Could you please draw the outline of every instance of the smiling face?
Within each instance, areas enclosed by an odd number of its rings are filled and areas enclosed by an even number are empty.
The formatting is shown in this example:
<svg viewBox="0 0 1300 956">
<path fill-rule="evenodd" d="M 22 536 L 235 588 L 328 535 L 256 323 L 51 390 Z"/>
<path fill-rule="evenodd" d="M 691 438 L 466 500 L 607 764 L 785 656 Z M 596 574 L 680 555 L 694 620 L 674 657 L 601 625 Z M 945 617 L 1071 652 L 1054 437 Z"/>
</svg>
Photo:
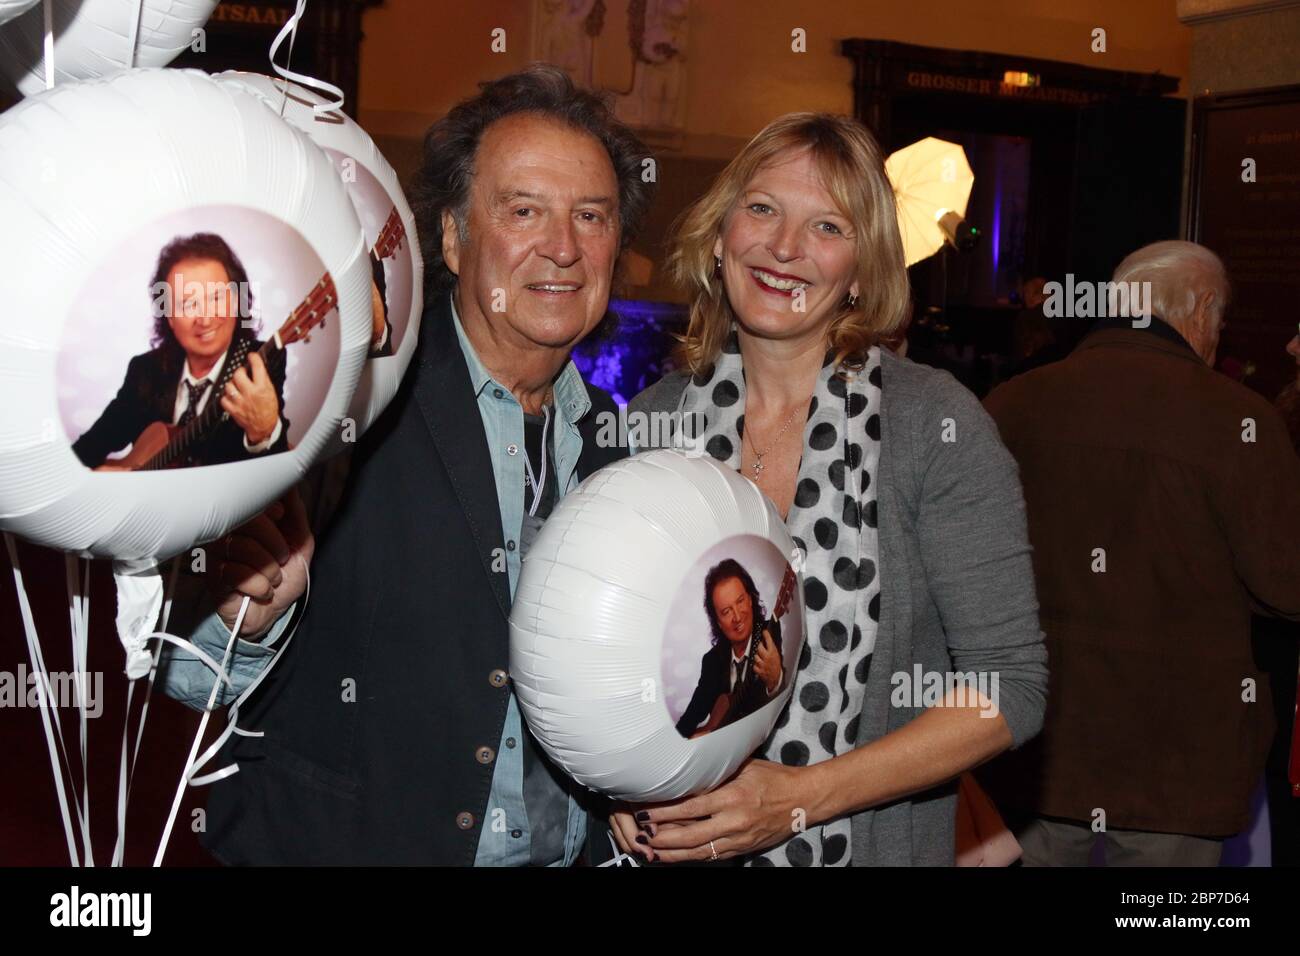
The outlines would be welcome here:
<svg viewBox="0 0 1300 956">
<path fill-rule="evenodd" d="M 848 295 L 858 295 L 856 230 L 823 184 L 810 150 L 802 149 L 759 168 L 738 197 L 736 205 L 728 214 L 713 252 L 722 259 L 722 272 L 728 298 L 742 330 L 758 337 L 777 339 L 823 338 Z"/>
<path fill-rule="evenodd" d="M 483 135 L 476 156 L 464 242 L 449 212 L 443 215 L 444 259 L 457 278 L 462 314 L 478 313 L 492 325 L 492 335 L 505 338 L 513 348 L 571 349 L 602 319 L 606 311 L 619 244 L 618 184 L 610 158 L 601 143 L 591 135 L 535 114 L 514 114 L 494 123 Z"/>
<path fill-rule="evenodd" d="M 753 610 L 751 598 L 742 581 L 736 577 L 729 577 L 719 581 L 714 585 L 712 599 L 715 616 L 720 630 L 732 644 L 733 653 L 738 653 L 750 637 L 753 624 Z"/>
<path fill-rule="evenodd" d="M 173 333 L 189 359 L 192 372 L 197 366 L 207 368 L 227 350 L 233 337 L 238 317 L 238 301 L 235 289 L 224 266 L 214 259 L 187 258 L 177 262 L 168 273 L 167 281 L 171 289 L 172 312 L 167 318 Z"/>
</svg>

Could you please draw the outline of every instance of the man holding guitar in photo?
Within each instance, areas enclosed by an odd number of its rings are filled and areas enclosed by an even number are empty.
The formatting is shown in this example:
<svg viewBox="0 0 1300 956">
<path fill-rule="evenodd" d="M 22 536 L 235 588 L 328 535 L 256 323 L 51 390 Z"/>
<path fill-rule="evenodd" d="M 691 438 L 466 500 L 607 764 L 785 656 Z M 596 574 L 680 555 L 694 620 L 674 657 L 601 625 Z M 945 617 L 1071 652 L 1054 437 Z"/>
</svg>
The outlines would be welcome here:
<svg viewBox="0 0 1300 956">
<path fill-rule="evenodd" d="M 726 559 L 710 569 L 706 577 L 704 606 L 711 626 L 713 647 L 703 655 L 699 682 L 685 711 L 676 726 L 683 738 L 701 736 L 734 722 L 758 710 L 779 691 L 784 677 L 780 618 L 788 603 L 788 587 L 784 585 L 772 618 L 767 621 L 756 585 L 744 567 L 735 559 Z"/>
<path fill-rule="evenodd" d="M 125 471 L 158 466 L 160 456 L 173 465 L 208 465 L 242 460 L 288 450 L 288 422 L 283 416 L 284 351 L 272 351 L 272 361 L 266 362 L 259 350 L 264 344 L 241 325 L 240 290 L 248 290 L 246 271 L 226 242 L 218 234 L 202 233 L 175 239 L 162 249 L 151 287 L 155 303 L 154 349 L 132 358 L 120 390 L 92 427 L 73 444 L 74 452 L 88 468 Z M 161 456 L 179 431 L 189 426 L 193 436 L 182 452 Z M 213 406 L 200 429 L 191 426 L 216 400 L 223 415 Z M 108 455 L 132 444 L 129 456 L 107 462 Z M 251 293 L 245 292 L 244 309 L 251 307 Z"/>
</svg>

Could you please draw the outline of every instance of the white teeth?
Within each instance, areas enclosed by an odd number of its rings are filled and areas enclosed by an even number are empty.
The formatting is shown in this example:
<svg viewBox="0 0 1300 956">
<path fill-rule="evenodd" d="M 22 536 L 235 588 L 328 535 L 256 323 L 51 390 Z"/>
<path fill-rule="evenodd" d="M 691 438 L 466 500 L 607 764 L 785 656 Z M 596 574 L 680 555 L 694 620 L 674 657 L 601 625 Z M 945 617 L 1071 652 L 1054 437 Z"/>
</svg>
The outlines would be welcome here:
<svg viewBox="0 0 1300 956">
<path fill-rule="evenodd" d="M 534 284 L 529 286 L 530 289 L 552 292 L 570 292 L 577 291 L 578 286 L 569 284 Z"/>
<path fill-rule="evenodd" d="M 810 283 L 789 279 L 780 279 L 760 269 L 751 269 L 752 274 L 765 285 L 771 288 L 782 291 L 791 291 L 808 287 Z"/>
</svg>

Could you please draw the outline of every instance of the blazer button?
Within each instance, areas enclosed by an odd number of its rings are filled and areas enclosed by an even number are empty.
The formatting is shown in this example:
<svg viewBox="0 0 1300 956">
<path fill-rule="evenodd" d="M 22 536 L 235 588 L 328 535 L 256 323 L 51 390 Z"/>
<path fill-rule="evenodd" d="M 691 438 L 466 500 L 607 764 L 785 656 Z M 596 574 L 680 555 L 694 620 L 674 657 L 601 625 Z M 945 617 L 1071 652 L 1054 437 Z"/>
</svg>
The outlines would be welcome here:
<svg viewBox="0 0 1300 956">
<path fill-rule="evenodd" d="M 456 824 L 460 829 L 465 830 L 471 829 L 474 825 L 474 818 L 472 814 L 463 810 L 456 816 Z"/>
<path fill-rule="evenodd" d="M 491 685 L 496 688 L 500 688 L 506 685 L 508 678 L 507 672 L 503 669 L 495 669 L 489 673 L 489 681 Z"/>
<path fill-rule="evenodd" d="M 488 764 L 492 762 L 495 757 L 495 752 L 491 747 L 485 746 L 480 746 L 476 752 L 476 759 L 482 764 Z"/>
</svg>

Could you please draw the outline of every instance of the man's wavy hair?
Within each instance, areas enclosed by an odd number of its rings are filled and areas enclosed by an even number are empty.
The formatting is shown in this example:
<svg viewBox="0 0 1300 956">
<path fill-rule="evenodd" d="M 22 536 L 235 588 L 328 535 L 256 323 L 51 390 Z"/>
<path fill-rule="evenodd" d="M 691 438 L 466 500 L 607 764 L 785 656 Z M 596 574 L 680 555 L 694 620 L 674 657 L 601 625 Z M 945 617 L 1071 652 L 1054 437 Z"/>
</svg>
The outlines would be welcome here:
<svg viewBox="0 0 1300 956">
<path fill-rule="evenodd" d="M 828 345 L 839 362 L 860 367 L 868 348 L 890 337 L 910 315 L 910 290 L 893 189 L 885 171 L 882 151 L 870 131 L 856 119 L 832 114 L 799 112 L 781 116 L 758 133 L 725 168 L 709 189 L 678 220 L 667 265 L 670 276 L 689 299 L 688 327 L 678 346 L 678 361 L 696 375 L 712 367 L 736 320 L 721 277 L 715 274 L 714 246 L 754 174 L 762 168 L 808 149 L 825 187 L 856 234 L 857 278 L 861 293 L 857 303 L 842 302 L 828 329 Z"/>
<path fill-rule="evenodd" d="M 426 132 L 421 165 L 412 181 L 411 198 L 424 255 L 426 295 L 443 293 L 456 282 L 442 257 L 442 217 L 444 210 L 450 211 L 463 241 L 467 236 L 470 193 L 476 155 L 484 132 L 495 122 L 513 114 L 530 113 L 550 118 L 598 139 L 610 158 L 619 186 L 620 253 L 635 239 L 653 195 L 653 183 L 644 181 L 642 164 L 649 154 L 637 136 L 614 115 L 607 95 L 576 87 L 564 71 L 548 64 L 535 64 L 523 70 L 481 85 L 481 93 L 458 104 Z"/>
<path fill-rule="evenodd" d="M 186 236 L 179 236 L 170 241 L 160 253 L 150 285 L 151 302 L 155 302 L 160 288 L 167 283 L 168 276 L 177 263 L 189 259 L 214 260 L 223 266 L 231 283 L 235 284 L 237 302 L 248 307 L 249 315 L 236 315 L 237 323 L 231 345 L 242 336 L 255 336 L 255 329 L 251 329 L 253 297 L 246 270 L 238 257 L 222 237 L 214 233 L 197 233 Z M 162 351 L 164 373 L 179 375 L 184 358 L 184 353 L 168 321 L 170 314 L 176 310 L 178 304 L 172 301 L 170 309 L 155 310 L 151 346 Z"/>
<path fill-rule="evenodd" d="M 704 607 L 710 623 L 711 631 L 711 643 L 715 646 L 727 639 L 718 621 L 712 598 L 714 589 L 720 582 L 732 578 L 739 579 L 750 597 L 755 622 L 766 621 L 766 610 L 761 601 L 760 595 L 751 575 L 737 560 L 728 558 L 713 566 L 706 575 L 704 587 Z"/>
</svg>

